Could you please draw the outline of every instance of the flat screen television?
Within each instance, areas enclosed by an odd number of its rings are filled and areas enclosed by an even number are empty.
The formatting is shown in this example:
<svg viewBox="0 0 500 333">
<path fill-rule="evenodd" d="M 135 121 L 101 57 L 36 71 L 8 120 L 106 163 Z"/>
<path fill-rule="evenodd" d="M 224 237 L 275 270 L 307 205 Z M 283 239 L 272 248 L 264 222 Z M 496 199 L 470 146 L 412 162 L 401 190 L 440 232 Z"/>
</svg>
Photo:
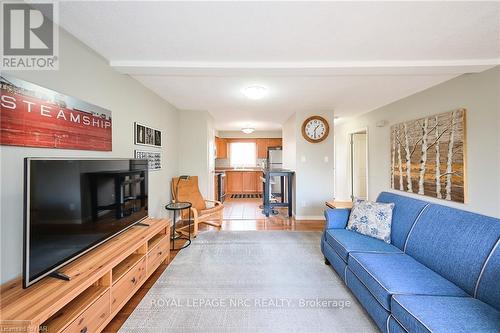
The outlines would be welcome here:
<svg viewBox="0 0 500 333">
<path fill-rule="evenodd" d="M 24 188 L 24 248 L 23 287 L 26 288 L 104 242 L 124 231 L 148 216 L 148 171 L 147 160 L 137 159 L 60 159 L 26 158 L 24 171 L 25 175 Z"/>
</svg>

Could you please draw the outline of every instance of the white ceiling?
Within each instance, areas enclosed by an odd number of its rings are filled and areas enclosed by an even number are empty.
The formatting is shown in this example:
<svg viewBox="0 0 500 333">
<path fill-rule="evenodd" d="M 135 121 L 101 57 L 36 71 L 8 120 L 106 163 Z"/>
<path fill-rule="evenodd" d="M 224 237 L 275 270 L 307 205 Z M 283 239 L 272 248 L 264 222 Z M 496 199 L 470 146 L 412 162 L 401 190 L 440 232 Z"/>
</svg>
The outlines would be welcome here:
<svg viewBox="0 0 500 333">
<path fill-rule="evenodd" d="M 217 128 L 223 130 L 237 129 L 249 125 L 261 129 L 277 129 L 294 111 L 334 110 L 337 115 L 345 117 L 369 111 L 464 73 L 481 71 L 500 63 L 500 2 L 366 2 L 362 3 L 346 2 L 107 2 L 60 2 L 60 25 L 106 58 L 117 70 L 130 75 L 180 109 L 207 110 L 215 117 Z M 269 87 L 269 96 L 259 101 L 247 100 L 240 91 L 249 84 L 261 84 Z"/>
</svg>

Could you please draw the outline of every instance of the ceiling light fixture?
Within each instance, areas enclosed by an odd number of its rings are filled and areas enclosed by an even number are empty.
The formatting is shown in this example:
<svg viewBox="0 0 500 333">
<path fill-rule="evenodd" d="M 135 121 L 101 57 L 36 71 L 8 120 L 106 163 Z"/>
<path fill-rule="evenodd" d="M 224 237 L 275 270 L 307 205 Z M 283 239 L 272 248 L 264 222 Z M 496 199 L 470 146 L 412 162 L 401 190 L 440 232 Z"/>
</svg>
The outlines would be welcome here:
<svg viewBox="0 0 500 333">
<path fill-rule="evenodd" d="M 243 93 L 246 97 L 250 99 L 257 100 L 263 98 L 267 93 L 267 88 L 263 86 L 257 85 L 252 85 L 243 89 Z"/>
<path fill-rule="evenodd" d="M 254 128 L 246 127 L 247 128 L 242 128 L 241 131 L 246 134 L 250 134 L 254 132 L 255 130 Z"/>
</svg>

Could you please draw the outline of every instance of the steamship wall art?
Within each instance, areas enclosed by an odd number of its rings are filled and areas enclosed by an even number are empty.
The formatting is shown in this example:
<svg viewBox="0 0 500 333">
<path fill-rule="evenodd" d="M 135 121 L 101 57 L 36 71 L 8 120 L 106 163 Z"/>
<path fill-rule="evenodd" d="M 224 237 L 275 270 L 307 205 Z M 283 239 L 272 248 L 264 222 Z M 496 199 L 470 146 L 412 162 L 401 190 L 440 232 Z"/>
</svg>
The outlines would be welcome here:
<svg viewBox="0 0 500 333">
<path fill-rule="evenodd" d="M 0 145 L 4 145 L 46 148 L 104 151 L 112 151 L 112 126 L 111 111 L 81 100 L 23 80 L 8 76 L 2 73 L 0 77 Z"/>
<path fill-rule="evenodd" d="M 391 126 L 391 187 L 394 189 L 461 203 L 466 201 L 466 120 L 466 109 L 458 109 L 449 112 L 397 124 Z"/>
</svg>

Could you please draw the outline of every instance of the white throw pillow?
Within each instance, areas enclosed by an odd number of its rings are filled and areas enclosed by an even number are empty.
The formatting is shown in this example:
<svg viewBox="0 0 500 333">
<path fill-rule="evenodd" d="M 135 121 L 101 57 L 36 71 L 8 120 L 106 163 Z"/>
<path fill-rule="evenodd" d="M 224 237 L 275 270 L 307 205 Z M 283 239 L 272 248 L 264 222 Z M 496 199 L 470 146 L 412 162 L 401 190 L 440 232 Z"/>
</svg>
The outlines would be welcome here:
<svg viewBox="0 0 500 333">
<path fill-rule="evenodd" d="M 372 237 L 383 240 L 389 244 L 391 241 L 391 234 L 392 212 L 394 207 L 394 203 L 382 203 L 366 201 L 355 201 L 347 225 L 347 229 Z"/>
</svg>

